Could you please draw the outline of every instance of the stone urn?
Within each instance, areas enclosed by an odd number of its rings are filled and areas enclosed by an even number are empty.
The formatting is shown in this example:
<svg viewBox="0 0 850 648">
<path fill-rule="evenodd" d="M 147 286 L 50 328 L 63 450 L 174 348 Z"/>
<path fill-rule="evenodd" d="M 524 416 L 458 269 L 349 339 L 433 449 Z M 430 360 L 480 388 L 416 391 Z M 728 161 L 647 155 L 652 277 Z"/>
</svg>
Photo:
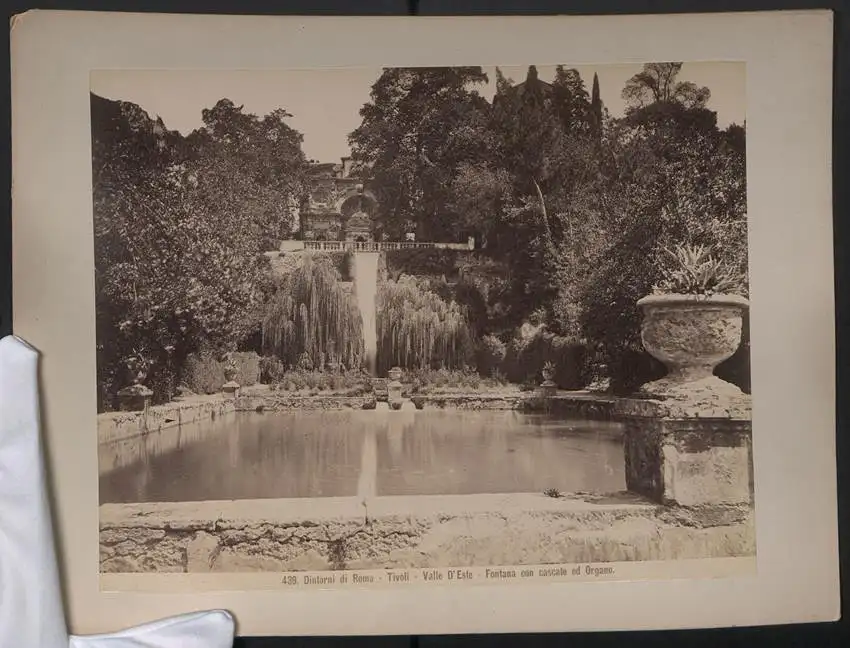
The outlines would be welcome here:
<svg viewBox="0 0 850 648">
<path fill-rule="evenodd" d="M 400 381 L 403 374 L 402 368 L 395 366 L 389 370 L 387 375 L 389 380 L 393 382 L 397 382 Z"/>
<path fill-rule="evenodd" d="M 147 410 L 154 392 L 143 384 L 148 375 L 149 363 L 138 356 L 128 358 L 125 362 L 131 384 L 118 391 L 119 409 L 123 411 L 142 411 Z"/>
<path fill-rule="evenodd" d="M 715 367 L 732 356 L 741 344 L 744 313 L 749 307 L 748 299 L 737 295 L 721 294 L 709 295 L 661 294 L 643 297 L 637 303 L 643 314 L 641 337 L 644 349 L 666 366 L 668 373 L 664 378 L 644 385 L 643 390 L 652 393 L 676 392 L 704 386 L 716 390 L 741 392 L 738 388 L 713 375 Z"/>
<path fill-rule="evenodd" d="M 546 362 L 541 370 L 541 374 L 544 380 L 540 385 L 539 388 L 540 395 L 546 398 L 554 397 L 557 393 L 557 385 L 553 380 L 555 373 L 555 368 L 554 364 L 550 362 Z"/>
<path fill-rule="evenodd" d="M 235 363 L 231 360 L 225 365 L 224 370 L 224 376 L 226 382 L 231 382 L 235 381 L 238 374 L 238 369 Z"/>
<path fill-rule="evenodd" d="M 225 379 L 226 381 L 220 390 L 228 397 L 235 398 L 239 396 L 240 388 L 240 384 L 236 381 L 239 371 L 234 358 L 231 355 L 227 354 L 224 359 L 225 365 L 223 370 Z"/>
</svg>

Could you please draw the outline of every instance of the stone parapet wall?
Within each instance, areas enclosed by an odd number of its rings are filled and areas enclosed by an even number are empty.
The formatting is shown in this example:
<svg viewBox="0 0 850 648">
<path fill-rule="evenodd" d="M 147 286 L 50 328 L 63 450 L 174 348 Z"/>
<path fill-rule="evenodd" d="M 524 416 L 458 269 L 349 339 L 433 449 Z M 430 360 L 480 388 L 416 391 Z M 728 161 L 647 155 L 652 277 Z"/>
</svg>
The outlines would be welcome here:
<svg viewBox="0 0 850 648">
<path fill-rule="evenodd" d="M 626 484 L 629 490 L 661 503 L 686 506 L 709 504 L 750 504 L 754 496 L 752 441 L 751 400 L 737 389 L 721 385 L 713 377 L 704 381 L 689 383 L 670 398 L 659 397 L 619 399 L 613 409 L 614 415 L 624 423 Z"/>
<path fill-rule="evenodd" d="M 300 396 L 281 393 L 268 392 L 261 395 L 247 395 L 237 397 L 235 405 L 236 411 L 268 411 L 291 410 L 343 410 L 347 409 L 366 410 L 375 409 L 377 400 L 374 394 L 370 394 L 359 396 L 336 396 L 330 395 Z"/>
<path fill-rule="evenodd" d="M 212 419 L 235 411 L 235 402 L 231 399 L 226 399 L 220 395 L 193 397 L 184 401 L 176 401 L 162 405 L 150 406 L 143 411 L 133 412 L 111 412 L 98 415 L 98 443 L 109 443 L 200 421 Z"/>
<path fill-rule="evenodd" d="M 101 572 L 239 572 L 503 565 L 662 560 L 755 556 L 755 538 L 751 507 L 736 506 L 683 509 L 658 506 L 626 494 L 604 497 L 551 498 L 534 494 L 497 495 L 389 497 L 363 501 L 356 498 L 328 498 L 321 500 L 266 500 L 165 504 L 103 505 L 101 509 Z"/>
</svg>

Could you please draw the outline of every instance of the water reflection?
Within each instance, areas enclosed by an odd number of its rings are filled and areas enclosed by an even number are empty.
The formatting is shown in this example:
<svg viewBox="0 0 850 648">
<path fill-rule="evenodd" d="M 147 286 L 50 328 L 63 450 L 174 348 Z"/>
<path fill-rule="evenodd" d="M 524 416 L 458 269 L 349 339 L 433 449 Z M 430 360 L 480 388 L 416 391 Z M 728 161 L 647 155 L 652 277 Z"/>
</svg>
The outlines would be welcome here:
<svg viewBox="0 0 850 648">
<path fill-rule="evenodd" d="M 554 487 L 562 491 L 617 491 L 625 488 L 621 430 L 619 424 L 579 421 L 560 421 L 544 415 L 529 415 L 506 411 L 419 411 L 407 407 L 399 411 L 361 411 L 241 413 L 100 447 L 102 502 L 189 501 L 216 499 L 535 492 Z"/>
</svg>

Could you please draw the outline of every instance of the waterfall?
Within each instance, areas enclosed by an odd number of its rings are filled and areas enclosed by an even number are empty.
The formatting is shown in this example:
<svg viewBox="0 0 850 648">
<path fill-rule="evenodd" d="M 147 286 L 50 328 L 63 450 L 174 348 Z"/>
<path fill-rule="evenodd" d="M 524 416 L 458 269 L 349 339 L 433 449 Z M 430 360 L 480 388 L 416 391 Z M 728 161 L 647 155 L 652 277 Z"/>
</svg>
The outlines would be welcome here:
<svg viewBox="0 0 850 648">
<path fill-rule="evenodd" d="M 364 362 L 370 373 L 375 376 L 377 352 L 376 300 L 378 280 L 378 267 L 380 252 L 366 252 L 356 251 L 353 256 L 353 268 L 354 288 L 362 322 L 362 328 L 365 347 L 364 352 Z"/>
</svg>

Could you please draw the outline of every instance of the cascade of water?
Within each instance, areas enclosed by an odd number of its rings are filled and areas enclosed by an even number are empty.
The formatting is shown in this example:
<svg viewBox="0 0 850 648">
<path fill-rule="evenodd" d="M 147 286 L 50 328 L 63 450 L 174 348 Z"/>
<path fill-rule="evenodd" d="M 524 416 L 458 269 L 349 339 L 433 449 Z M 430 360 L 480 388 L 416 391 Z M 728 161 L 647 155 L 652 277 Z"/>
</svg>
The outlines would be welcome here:
<svg viewBox="0 0 850 648">
<path fill-rule="evenodd" d="M 377 347 L 376 305 L 379 253 L 358 251 L 353 255 L 353 268 L 354 288 L 363 326 L 362 326 L 365 348 L 365 363 L 371 375 L 375 375 L 376 371 Z"/>
</svg>

